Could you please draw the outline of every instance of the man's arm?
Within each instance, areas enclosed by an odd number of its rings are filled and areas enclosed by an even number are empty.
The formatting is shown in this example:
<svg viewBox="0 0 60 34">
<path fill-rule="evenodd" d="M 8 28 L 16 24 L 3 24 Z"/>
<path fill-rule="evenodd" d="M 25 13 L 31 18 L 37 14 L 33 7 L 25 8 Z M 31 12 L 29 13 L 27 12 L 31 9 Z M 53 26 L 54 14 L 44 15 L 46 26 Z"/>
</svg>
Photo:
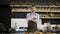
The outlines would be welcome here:
<svg viewBox="0 0 60 34">
<path fill-rule="evenodd" d="M 37 18 L 37 23 L 39 23 L 40 18 L 38 13 Z"/>
<path fill-rule="evenodd" d="M 40 19 L 39 14 L 37 16 L 37 28 L 39 28 L 39 25 L 40 21 L 39 23 Z"/>
<path fill-rule="evenodd" d="M 35 21 L 34 19 L 35 17 L 29 15 L 31 14 L 27 14 L 26 19 L 27 17 L 28 22 L 30 20 Z"/>
<path fill-rule="evenodd" d="M 32 19 L 29 18 L 31 17 L 30 16 L 28 13 L 26 16 L 27 21 Z"/>
</svg>

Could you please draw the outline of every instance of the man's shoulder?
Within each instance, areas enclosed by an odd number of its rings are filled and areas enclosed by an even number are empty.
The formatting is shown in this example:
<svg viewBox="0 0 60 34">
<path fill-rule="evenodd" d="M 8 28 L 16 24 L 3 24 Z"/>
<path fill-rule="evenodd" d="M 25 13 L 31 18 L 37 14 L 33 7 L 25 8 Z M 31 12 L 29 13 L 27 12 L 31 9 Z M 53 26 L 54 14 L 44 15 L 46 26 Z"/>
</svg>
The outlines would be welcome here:
<svg viewBox="0 0 60 34">
<path fill-rule="evenodd" d="M 30 13 L 27 13 L 27 15 L 30 15 Z"/>
<path fill-rule="evenodd" d="M 39 15 L 37 12 L 36 15 Z"/>
</svg>

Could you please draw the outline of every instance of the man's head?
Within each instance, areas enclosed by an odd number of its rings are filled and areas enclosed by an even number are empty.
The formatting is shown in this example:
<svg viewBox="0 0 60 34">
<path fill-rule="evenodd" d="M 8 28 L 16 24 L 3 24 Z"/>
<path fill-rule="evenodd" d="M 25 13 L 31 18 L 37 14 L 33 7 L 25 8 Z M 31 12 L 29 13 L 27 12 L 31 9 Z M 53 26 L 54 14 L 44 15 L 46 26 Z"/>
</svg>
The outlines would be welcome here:
<svg viewBox="0 0 60 34">
<path fill-rule="evenodd" d="M 31 7 L 31 12 L 34 13 L 35 13 L 36 9 L 36 7 L 34 6 Z"/>
</svg>

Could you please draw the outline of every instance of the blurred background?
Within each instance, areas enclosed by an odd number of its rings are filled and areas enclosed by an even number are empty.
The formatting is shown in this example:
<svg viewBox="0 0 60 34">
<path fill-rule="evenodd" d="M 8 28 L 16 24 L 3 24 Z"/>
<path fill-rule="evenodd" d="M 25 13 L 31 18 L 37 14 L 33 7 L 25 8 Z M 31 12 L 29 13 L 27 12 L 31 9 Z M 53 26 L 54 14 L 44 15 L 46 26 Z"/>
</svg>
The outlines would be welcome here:
<svg viewBox="0 0 60 34">
<path fill-rule="evenodd" d="M 27 29 L 28 26 L 28 24 L 26 19 L 26 14 L 29 13 L 31 11 L 31 6 L 32 6 L 32 4 L 34 4 L 37 10 L 36 10 L 36 13 L 40 14 L 41 16 L 40 16 L 40 21 L 38 25 L 38 30 L 42 30 L 42 32 L 46 32 L 46 30 L 47 28 L 46 27 L 50 27 L 52 29 L 53 32 L 55 31 L 53 30 L 55 26 L 59 27 L 59 29 L 60 29 L 60 0 L 14 0 L 11 2 L 10 7 L 12 7 L 11 13 L 12 15 L 11 15 L 11 26 L 12 28 L 16 28 L 17 29 L 17 32 L 20 27 L 20 29 Z M 26 31 L 26 30 L 23 30 Z M 47 31 L 49 31 L 47 30 Z M 21 31 L 21 30 L 20 30 Z M 55 30 L 56 31 L 56 30 Z M 60 31 L 60 30 L 59 30 Z M 56 32 L 55 33 L 56 33 Z"/>
<path fill-rule="evenodd" d="M 0 3 L 0 6 L 1 8 L 0 9 L 1 12 L 0 14 L 1 17 L 0 18 L 1 20 L 0 21 L 1 21 L 1 23 L 3 23 L 7 30 L 7 32 L 8 30 L 11 31 L 13 29 L 15 33 L 16 31 L 20 31 L 20 32 L 22 31 L 24 32 L 27 31 L 27 26 L 29 25 L 27 24 L 26 15 L 28 13 L 31 11 L 31 6 L 32 6 L 32 4 L 34 4 L 37 10 L 36 10 L 36 13 L 40 14 L 41 16 L 40 16 L 40 22 L 39 22 L 38 26 L 39 27 L 38 30 L 42 30 L 42 32 L 47 32 L 45 31 L 47 28 L 45 28 L 50 26 L 51 29 L 52 29 L 53 32 L 56 33 L 56 30 L 55 27 L 58 27 L 58 29 L 59 31 L 57 31 L 57 32 L 60 32 L 60 0 L 6 0 L 6 1 L 3 1 L 3 0 L 0 1 L 1 3 Z M 3 16 L 5 16 L 3 17 Z M 48 26 L 48 25 L 50 25 Z M 16 29 L 14 30 L 14 29 Z M 15 30 L 17 30 L 15 31 Z M 55 30 L 54 30 L 55 29 Z"/>
<path fill-rule="evenodd" d="M 60 24 L 60 3 L 59 3 L 60 2 L 59 0 L 13 0 L 11 1 L 10 6 L 12 8 L 11 13 L 12 15 L 11 15 L 11 19 L 12 20 L 11 23 L 13 23 L 13 22 L 16 23 L 17 22 L 17 24 L 19 24 L 21 27 L 25 27 L 26 26 L 27 27 L 27 23 L 25 22 L 26 16 L 27 13 L 29 13 L 31 9 L 32 4 L 34 4 L 37 10 L 36 12 L 39 13 L 41 16 L 40 16 L 40 19 L 41 19 L 39 25 L 44 25 L 45 23 L 50 23 L 51 25 L 56 25 L 57 24 L 59 25 Z M 22 26 L 19 23 L 23 22 L 22 23 L 26 23 L 26 25 L 22 25 Z M 20 21 L 22 19 L 22 21 Z M 11 25 L 13 27 L 12 24 Z M 20 27 L 18 26 L 18 27 Z M 20 19 L 20 20 L 19 19 Z"/>
</svg>

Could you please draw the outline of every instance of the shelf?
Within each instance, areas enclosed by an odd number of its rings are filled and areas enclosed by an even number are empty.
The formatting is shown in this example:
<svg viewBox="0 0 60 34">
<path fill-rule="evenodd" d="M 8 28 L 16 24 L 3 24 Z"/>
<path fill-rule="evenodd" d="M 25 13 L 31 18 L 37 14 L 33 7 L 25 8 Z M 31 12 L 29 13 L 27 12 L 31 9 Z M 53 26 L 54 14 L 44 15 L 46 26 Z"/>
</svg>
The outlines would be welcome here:
<svg viewBox="0 0 60 34">
<path fill-rule="evenodd" d="M 11 12 L 31 12 L 31 10 L 27 9 L 12 9 Z M 57 10 L 55 11 L 43 10 L 36 10 L 36 12 L 60 12 L 60 11 Z"/>
<path fill-rule="evenodd" d="M 60 17 L 39 17 L 42 19 L 60 19 Z"/>
<path fill-rule="evenodd" d="M 21 7 L 22 6 L 27 7 L 31 7 L 33 5 L 10 5 L 10 7 Z M 45 6 L 41 5 L 35 5 L 35 7 L 60 7 L 60 6 L 49 6 L 43 5 Z"/>
<path fill-rule="evenodd" d="M 10 5 L 10 7 L 31 7 L 31 5 Z"/>
</svg>

